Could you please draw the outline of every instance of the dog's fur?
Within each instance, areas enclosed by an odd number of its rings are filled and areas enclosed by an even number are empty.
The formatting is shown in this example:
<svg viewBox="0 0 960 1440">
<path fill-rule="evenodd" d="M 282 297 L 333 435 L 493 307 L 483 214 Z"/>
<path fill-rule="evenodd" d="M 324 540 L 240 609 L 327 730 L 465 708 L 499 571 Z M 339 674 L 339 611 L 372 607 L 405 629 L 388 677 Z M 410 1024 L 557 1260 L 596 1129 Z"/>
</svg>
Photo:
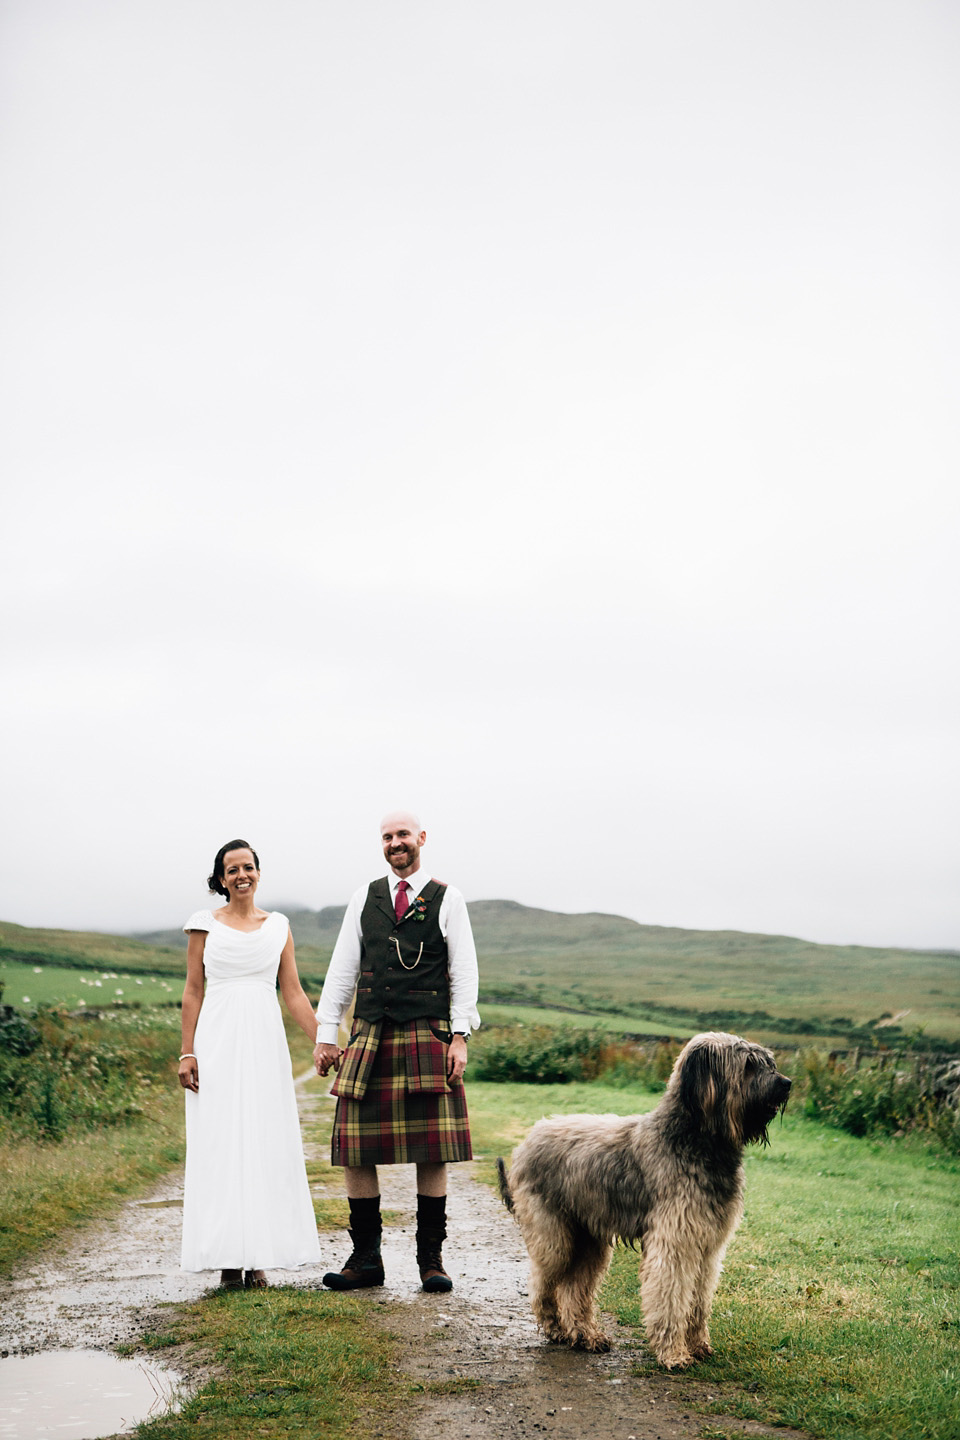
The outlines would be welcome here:
<svg viewBox="0 0 960 1440">
<path fill-rule="evenodd" d="M 498 1159 L 501 1196 L 518 1221 L 531 1261 L 531 1300 L 536 1320 L 549 1340 L 592 1351 L 606 1351 L 610 1343 L 599 1326 L 595 1298 L 617 1239 L 642 1245 L 641 1297 L 648 1339 L 661 1365 L 678 1368 L 711 1354 L 708 1320 L 724 1251 L 742 1216 L 743 1148 L 749 1142 L 768 1143 L 767 1125 L 786 1104 L 792 1081 L 778 1072 L 772 1052 L 732 1034 L 706 1033 L 692 1038 L 678 1056 L 663 1099 L 651 1114 L 638 1117 L 578 1115 L 541 1119 L 514 1153 L 508 1178 L 502 1159 Z"/>
</svg>

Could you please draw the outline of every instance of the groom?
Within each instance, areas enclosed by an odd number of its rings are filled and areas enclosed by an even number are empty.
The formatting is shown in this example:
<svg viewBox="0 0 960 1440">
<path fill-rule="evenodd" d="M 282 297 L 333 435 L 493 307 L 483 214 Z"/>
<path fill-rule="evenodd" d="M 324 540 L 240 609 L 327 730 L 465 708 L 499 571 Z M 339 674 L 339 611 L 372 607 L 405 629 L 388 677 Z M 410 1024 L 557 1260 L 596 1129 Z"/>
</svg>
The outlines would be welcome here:
<svg viewBox="0 0 960 1440">
<path fill-rule="evenodd" d="M 391 873 L 356 892 L 349 903 L 329 967 L 317 1011 L 318 1027 L 314 1056 L 318 1074 L 340 1071 L 332 1092 L 338 1096 L 330 1163 L 344 1167 L 353 1251 L 340 1272 L 327 1272 L 324 1284 L 339 1291 L 381 1285 L 385 1278 L 380 1252 L 381 1225 L 377 1164 L 415 1163 L 417 1175 L 417 1260 L 424 1291 L 448 1292 L 454 1283 L 443 1267 L 442 1244 L 445 1237 L 446 1163 L 473 1158 L 463 1083 L 469 1031 L 479 1025 L 477 959 L 469 918 L 461 893 L 421 870 L 420 853 L 427 836 L 414 814 L 397 811 L 381 821 L 381 844 Z M 337 1047 L 338 1026 L 357 990 L 352 1034 L 345 1052 Z"/>
</svg>

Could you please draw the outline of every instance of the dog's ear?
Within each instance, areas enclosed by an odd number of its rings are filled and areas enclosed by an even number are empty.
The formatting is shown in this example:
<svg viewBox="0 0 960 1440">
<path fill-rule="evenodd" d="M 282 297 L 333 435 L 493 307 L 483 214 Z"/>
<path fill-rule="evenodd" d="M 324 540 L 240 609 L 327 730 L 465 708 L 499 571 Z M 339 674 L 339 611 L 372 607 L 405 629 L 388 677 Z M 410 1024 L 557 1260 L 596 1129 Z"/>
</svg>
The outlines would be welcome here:
<svg viewBox="0 0 960 1440">
<path fill-rule="evenodd" d="M 717 1112 L 722 1103 L 722 1087 L 719 1081 L 711 1048 L 706 1045 L 698 1045 L 683 1056 L 679 1077 L 679 1099 L 686 1112 L 697 1125 L 712 1131 L 715 1127 Z"/>
<path fill-rule="evenodd" d="M 734 1052 L 730 1046 L 704 1040 L 682 1056 L 678 1077 L 680 1101 L 693 1125 L 710 1134 L 739 1146 L 744 1143 L 742 1104 L 742 1063 L 738 1056 L 734 1062 Z"/>
</svg>

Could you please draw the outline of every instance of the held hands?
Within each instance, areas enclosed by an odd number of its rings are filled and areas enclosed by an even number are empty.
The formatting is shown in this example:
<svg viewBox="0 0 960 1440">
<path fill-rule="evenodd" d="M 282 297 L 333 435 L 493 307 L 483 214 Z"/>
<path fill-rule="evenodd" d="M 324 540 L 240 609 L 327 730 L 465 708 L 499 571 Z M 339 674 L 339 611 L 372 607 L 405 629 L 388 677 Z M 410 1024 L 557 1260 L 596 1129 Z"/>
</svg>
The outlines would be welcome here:
<svg viewBox="0 0 960 1440">
<path fill-rule="evenodd" d="M 344 1053 L 336 1044 L 321 1042 L 316 1045 L 313 1054 L 317 1074 L 325 1078 L 332 1067 L 335 1072 L 339 1070 L 342 1057 Z"/>
<path fill-rule="evenodd" d="M 195 1056 L 187 1056 L 179 1062 L 178 1076 L 180 1085 L 183 1089 L 198 1092 L 199 1087 L 198 1068 L 198 1063 Z"/>
</svg>

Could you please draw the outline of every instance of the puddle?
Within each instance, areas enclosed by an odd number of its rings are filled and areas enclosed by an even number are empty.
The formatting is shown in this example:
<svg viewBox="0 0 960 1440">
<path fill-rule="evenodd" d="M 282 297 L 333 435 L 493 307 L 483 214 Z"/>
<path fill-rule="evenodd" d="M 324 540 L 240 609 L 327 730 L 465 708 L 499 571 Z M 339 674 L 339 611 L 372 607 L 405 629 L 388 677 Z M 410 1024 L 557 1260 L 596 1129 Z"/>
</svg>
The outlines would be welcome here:
<svg viewBox="0 0 960 1440">
<path fill-rule="evenodd" d="M 131 1429 L 135 1424 L 176 1408 L 180 1377 L 171 1371 L 139 1360 L 122 1360 L 107 1352 L 88 1350 L 60 1350 L 0 1359 L 0 1440 L 32 1440 L 36 1437 L 64 1436 L 74 1440 L 92 1440 Z"/>
</svg>

